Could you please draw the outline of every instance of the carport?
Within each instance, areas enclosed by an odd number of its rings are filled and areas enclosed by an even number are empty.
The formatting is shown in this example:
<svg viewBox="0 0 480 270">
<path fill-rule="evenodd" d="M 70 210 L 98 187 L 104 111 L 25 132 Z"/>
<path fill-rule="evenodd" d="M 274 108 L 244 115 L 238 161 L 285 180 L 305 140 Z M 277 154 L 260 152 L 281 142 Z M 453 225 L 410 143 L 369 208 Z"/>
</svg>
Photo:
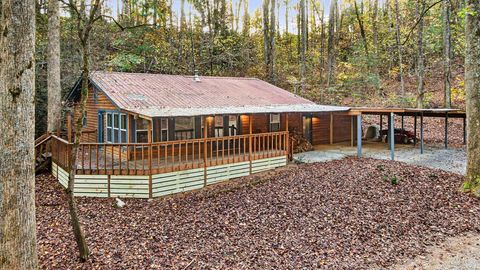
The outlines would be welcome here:
<svg viewBox="0 0 480 270">
<path fill-rule="evenodd" d="M 356 136 L 357 156 L 362 157 L 362 115 L 378 115 L 380 130 L 382 130 L 384 116 L 387 118 L 388 144 L 391 159 L 395 160 L 395 117 L 397 116 L 401 117 L 401 129 L 404 129 L 404 117 L 414 117 L 414 135 L 415 133 L 414 145 L 418 144 L 417 143 L 416 133 L 417 135 L 418 120 L 420 123 L 420 154 L 424 154 L 424 117 L 444 118 L 445 123 L 444 128 L 444 142 L 445 148 L 448 148 L 448 122 L 450 118 L 459 118 L 463 119 L 463 143 L 466 144 L 466 112 L 456 109 L 428 109 L 406 108 L 381 108 L 361 107 L 357 107 L 350 110 L 349 114 L 356 117 L 357 129 Z"/>
</svg>

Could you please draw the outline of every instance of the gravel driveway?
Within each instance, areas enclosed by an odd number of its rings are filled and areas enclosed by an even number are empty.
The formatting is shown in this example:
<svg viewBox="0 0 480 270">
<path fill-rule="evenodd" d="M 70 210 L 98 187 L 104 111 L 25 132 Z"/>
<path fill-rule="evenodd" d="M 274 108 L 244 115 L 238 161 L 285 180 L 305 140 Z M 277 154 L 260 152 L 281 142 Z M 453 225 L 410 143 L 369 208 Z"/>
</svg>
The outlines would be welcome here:
<svg viewBox="0 0 480 270">
<path fill-rule="evenodd" d="M 395 149 L 395 160 L 426 167 L 444 170 L 464 175 L 466 171 L 466 152 L 465 148 L 452 148 L 447 149 L 437 146 L 429 146 L 425 148 L 424 154 L 420 154 L 420 150 L 410 145 L 397 145 Z M 348 156 L 356 156 L 357 152 L 356 148 L 340 144 L 336 144 L 331 146 L 324 146 L 316 147 L 315 151 L 300 153 L 294 155 L 294 160 L 300 163 L 324 162 L 332 160 L 341 159 Z M 378 159 L 390 159 L 390 153 L 385 144 L 377 143 L 366 143 L 363 149 L 363 156 Z"/>
</svg>

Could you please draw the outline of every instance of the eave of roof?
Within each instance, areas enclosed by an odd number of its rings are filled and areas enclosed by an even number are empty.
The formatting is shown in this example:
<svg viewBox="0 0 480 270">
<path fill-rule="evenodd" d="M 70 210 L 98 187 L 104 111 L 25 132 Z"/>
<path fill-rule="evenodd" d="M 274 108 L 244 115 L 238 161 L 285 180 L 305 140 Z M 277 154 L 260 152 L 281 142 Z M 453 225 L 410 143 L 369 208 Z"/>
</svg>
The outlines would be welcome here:
<svg viewBox="0 0 480 270">
<path fill-rule="evenodd" d="M 162 117 L 185 116 L 217 115 L 226 114 L 247 114 L 270 113 L 292 113 L 296 112 L 303 113 L 330 112 L 347 112 L 350 108 L 346 107 L 311 104 L 297 104 L 295 105 L 282 105 L 260 106 L 249 106 L 227 107 L 182 108 L 161 108 L 153 107 L 149 108 L 129 109 L 134 113 L 149 117 Z"/>
</svg>

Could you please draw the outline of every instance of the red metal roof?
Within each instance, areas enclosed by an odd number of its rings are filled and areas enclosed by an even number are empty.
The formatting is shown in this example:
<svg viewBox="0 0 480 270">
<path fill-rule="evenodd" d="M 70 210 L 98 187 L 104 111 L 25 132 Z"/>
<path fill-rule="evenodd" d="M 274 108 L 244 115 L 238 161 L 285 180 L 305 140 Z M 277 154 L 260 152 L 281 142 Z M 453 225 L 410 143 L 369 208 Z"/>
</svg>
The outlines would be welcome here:
<svg viewBox="0 0 480 270">
<path fill-rule="evenodd" d="M 193 76 L 134 73 L 111 72 L 96 71 L 91 74 L 91 81 L 99 88 L 120 108 L 147 116 L 153 117 L 160 116 L 201 115 L 209 114 L 296 111 L 336 111 L 349 110 L 344 107 L 322 106 L 261 80 L 253 78 L 220 77 L 202 76 L 200 82 L 195 82 Z"/>
</svg>

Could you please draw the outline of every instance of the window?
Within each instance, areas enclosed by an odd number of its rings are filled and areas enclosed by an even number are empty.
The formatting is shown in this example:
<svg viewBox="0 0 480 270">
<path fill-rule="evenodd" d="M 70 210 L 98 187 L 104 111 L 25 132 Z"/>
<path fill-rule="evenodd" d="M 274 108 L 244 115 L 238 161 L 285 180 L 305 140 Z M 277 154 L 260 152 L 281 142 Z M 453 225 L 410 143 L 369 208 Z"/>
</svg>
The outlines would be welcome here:
<svg viewBox="0 0 480 270">
<path fill-rule="evenodd" d="M 111 112 L 107 112 L 106 131 L 106 143 L 123 143 L 127 142 L 127 129 L 126 131 L 127 125 L 126 114 Z"/>
<path fill-rule="evenodd" d="M 270 114 L 270 130 L 271 132 L 275 132 L 280 130 L 280 114 Z"/>
<path fill-rule="evenodd" d="M 175 138 L 176 140 L 180 140 L 193 139 L 194 137 L 194 117 L 177 117 L 175 120 Z"/>
<path fill-rule="evenodd" d="M 85 128 L 87 127 L 87 112 L 84 112 L 82 119 L 82 127 Z"/>
<path fill-rule="evenodd" d="M 215 116 L 214 120 L 215 132 L 215 137 L 222 137 L 223 135 L 224 128 L 223 127 L 223 116 Z"/>
<path fill-rule="evenodd" d="M 149 121 L 145 119 L 140 118 L 136 120 L 136 142 L 139 143 L 147 143 L 148 141 L 148 131 Z"/>
<path fill-rule="evenodd" d="M 162 118 L 161 120 L 160 129 L 160 133 L 161 133 L 160 137 L 160 141 L 168 141 L 168 119 L 166 118 Z"/>
</svg>

